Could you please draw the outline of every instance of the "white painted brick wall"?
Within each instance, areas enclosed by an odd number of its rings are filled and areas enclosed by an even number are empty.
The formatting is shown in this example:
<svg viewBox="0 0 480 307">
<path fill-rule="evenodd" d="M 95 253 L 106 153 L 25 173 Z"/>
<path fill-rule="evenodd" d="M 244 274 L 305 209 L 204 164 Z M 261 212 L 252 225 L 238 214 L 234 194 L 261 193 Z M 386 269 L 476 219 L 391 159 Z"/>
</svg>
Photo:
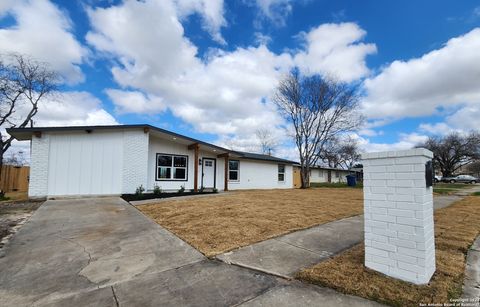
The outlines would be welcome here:
<svg viewBox="0 0 480 307">
<path fill-rule="evenodd" d="M 31 147 L 31 155 L 29 181 L 29 188 L 28 193 L 29 197 L 33 198 L 46 197 L 48 192 L 48 171 L 49 155 L 50 139 L 47 134 L 44 134 L 40 137 L 32 136 Z"/>
<path fill-rule="evenodd" d="M 124 131 L 123 152 L 123 172 L 122 193 L 134 193 L 137 187 L 141 185 L 146 189 L 148 189 L 147 183 L 148 175 L 148 157 L 149 133 L 146 133 L 142 130 Z"/>
<path fill-rule="evenodd" d="M 410 150 L 375 153 L 369 153 L 362 155 L 364 170 L 364 201 L 365 235 L 365 266 L 390 276 L 417 284 L 424 284 L 428 283 L 435 270 L 435 257 L 433 215 L 433 200 L 432 187 L 427 189 L 425 179 L 425 163 L 433 158 L 433 153 L 425 149 L 414 149 Z"/>
</svg>

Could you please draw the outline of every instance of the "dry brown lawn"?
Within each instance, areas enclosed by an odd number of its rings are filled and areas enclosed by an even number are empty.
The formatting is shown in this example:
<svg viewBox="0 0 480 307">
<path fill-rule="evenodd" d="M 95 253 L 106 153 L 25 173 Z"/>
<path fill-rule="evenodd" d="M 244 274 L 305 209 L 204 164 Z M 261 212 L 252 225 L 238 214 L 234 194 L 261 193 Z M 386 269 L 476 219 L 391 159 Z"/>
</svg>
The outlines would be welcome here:
<svg viewBox="0 0 480 307">
<path fill-rule="evenodd" d="M 363 213 L 363 193 L 361 189 L 337 188 L 320 188 L 304 190 L 297 189 L 281 190 L 261 190 L 237 191 L 214 196 L 162 201 L 158 203 L 138 206 L 141 211 L 209 257 L 240 247 L 297 230 Z"/>
<path fill-rule="evenodd" d="M 465 264 L 465 257 L 469 247 L 480 233 L 480 197 L 470 196 L 449 207 L 435 211 L 436 272 L 428 285 L 418 286 L 387 277 L 364 267 L 364 247 L 362 243 L 334 257 L 311 268 L 305 269 L 298 274 L 299 279 L 332 288 L 344 293 L 355 295 L 396 306 L 419 306 L 419 303 L 447 303 L 450 298 L 456 298 L 460 296 L 464 276 Z"/>
</svg>

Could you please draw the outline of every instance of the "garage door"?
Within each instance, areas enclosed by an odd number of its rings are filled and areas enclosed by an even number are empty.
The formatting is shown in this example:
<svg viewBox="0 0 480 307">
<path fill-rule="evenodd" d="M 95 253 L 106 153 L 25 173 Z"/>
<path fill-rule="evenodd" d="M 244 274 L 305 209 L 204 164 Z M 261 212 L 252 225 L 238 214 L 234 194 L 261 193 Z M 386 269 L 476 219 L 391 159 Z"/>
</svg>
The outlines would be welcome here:
<svg viewBox="0 0 480 307">
<path fill-rule="evenodd" d="M 85 133 L 62 135 L 51 135 L 49 152 L 48 179 L 48 195 L 93 195 L 120 194 L 122 185 L 123 137 L 122 133 L 106 133 L 94 132 L 89 134 Z"/>
</svg>

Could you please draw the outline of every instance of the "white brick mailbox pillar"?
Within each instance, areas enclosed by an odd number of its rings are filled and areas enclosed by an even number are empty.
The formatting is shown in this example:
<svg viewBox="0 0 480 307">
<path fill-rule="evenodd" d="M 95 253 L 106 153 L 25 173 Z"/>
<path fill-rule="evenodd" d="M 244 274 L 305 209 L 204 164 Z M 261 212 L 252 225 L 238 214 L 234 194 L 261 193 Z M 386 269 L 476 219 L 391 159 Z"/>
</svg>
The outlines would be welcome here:
<svg viewBox="0 0 480 307">
<path fill-rule="evenodd" d="M 365 230 L 365 263 L 367 267 L 393 277 L 417 284 L 423 284 L 428 283 L 435 270 L 435 258 L 432 187 L 426 187 L 426 163 L 432 159 L 433 155 L 431 151 L 421 148 L 409 150 L 372 153 L 367 153 L 362 155 L 364 170 L 364 208 Z"/>
</svg>

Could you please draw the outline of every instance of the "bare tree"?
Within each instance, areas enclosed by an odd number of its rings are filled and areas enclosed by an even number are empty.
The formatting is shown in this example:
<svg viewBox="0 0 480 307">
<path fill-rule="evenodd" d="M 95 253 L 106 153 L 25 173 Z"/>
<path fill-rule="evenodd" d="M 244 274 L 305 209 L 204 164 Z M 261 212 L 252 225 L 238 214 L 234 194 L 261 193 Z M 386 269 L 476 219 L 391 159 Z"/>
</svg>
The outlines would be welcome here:
<svg viewBox="0 0 480 307">
<path fill-rule="evenodd" d="M 456 133 L 452 133 L 444 137 L 431 137 L 424 143 L 415 147 L 423 147 L 431 150 L 434 154 L 434 163 L 440 170 L 444 177 L 452 176 L 455 172 L 457 170 L 463 166 L 468 164 L 475 160 L 480 159 L 480 134 L 477 132 L 472 132 L 465 136 Z"/>
<path fill-rule="evenodd" d="M 261 152 L 264 154 L 268 155 L 272 155 L 278 146 L 278 141 L 272 134 L 271 130 L 265 129 L 257 129 L 256 132 L 256 136 L 259 142 Z"/>
<path fill-rule="evenodd" d="M 28 57 L 22 55 L 14 54 L 15 55 L 4 56 L 0 58 L 0 127 L 4 128 L 11 127 L 26 127 L 31 121 L 38 111 L 38 106 L 44 97 L 53 92 L 56 88 L 58 78 L 55 72 L 49 69 L 47 64 L 35 61 Z M 9 149 L 14 137 L 4 134 L 0 130 L 0 172 L 5 152 Z"/>
<path fill-rule="evenodd" d="M 24 152 L 20 150 L 21 151 L 17 151 L 9 152 L 9 154 L 5 155 L 4 156 L 3 160 L 3 164 L 8 165 L 19 166 L 23 166 L 27 164 L 26 161 L 24 154 Z"/>
<path fill-rule="evenodd" d="M 334 138 L 326 143 L 322 152 L 319 152 L 319 160 L 326 164 L 330 167 L 335 168 L 339 168 L 350 169 L 360 158 L 360 152 L 359 148 L 358 143 L 355 139 L 351 138 L 342 139 Z"/>
<path fill-rule="evenodd" d="M 319 76 L 301 77 L 297 71 L 293 71 L 280 82 L 273 100 L 287 121 L 293 126 L 295 133 L 294 138 L 299 154 L 301 172 L 302 188 L 309 188 L 309 179 L 310 167 L 316 164 L 319 158 L 318 153 L 322 152 L 328 142 L 345 133 L 357 129 L 361 124 L 363 119 L 357 111 L 359 99 L 356 88 L 329 78 L 323 78 Z"/>
</svg>

